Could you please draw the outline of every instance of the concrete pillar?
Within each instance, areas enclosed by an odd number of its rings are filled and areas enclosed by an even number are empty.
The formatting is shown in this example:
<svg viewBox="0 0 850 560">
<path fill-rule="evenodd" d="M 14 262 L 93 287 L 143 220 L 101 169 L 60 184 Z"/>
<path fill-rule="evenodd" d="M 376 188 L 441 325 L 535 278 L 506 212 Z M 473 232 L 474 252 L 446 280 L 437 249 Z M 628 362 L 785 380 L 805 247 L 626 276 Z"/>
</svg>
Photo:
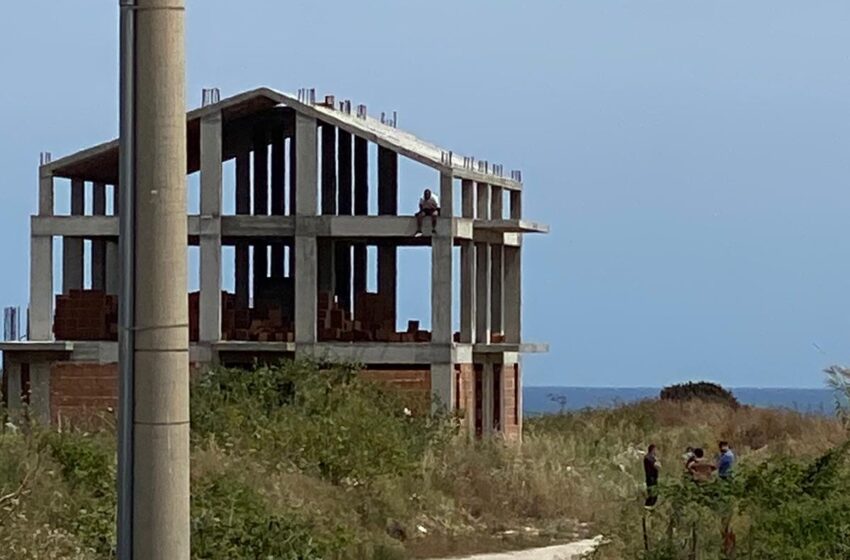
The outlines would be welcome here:
<svg viewBox="0 0 850 560">
<path fill-rule="evenodd" d="M 495 185 L 491 185 L 490 210 L 490 219 L 495 220 L 499 220 L 503 219 L 503 203 L 504 199 L 502 187 Z"/>
<path fill-rule="evenodd" d="M 63 293 L 67 294 L 72 290 L 78 290 L 83 288 L 84 266 L 83 238 L 75 237 L 63 237 Z M 85 183 L 81 180 L 73 179 L 71 185 L 71 215 L 84 215 L 85 190 Z"/>
<path fill-rule="evenodd" d="M 326 123 L 321 123 L 320 127 L 321 135 L 321 215 L 337 215 L 337 194 L 336 127 Z M 318 240 L 318 272 L 319 290 L 333 295 L 335 291 L 335 269 L 334 260 L 335 252 L 334 243 L 331 238 L 323 238 Z"/>
<path fill-rule="evenodd" d="M 249 306 L 249 294 L 250 262 L 248 241 L 237 241 L 235 247 L 235 286 L 236 304 L 238 308 L 246 310 Z M 235 209 L 237 215 L 250 215 L 250 154 L 246 151 L 236 155 L 236 200 Z"/>
<path fill-rule="evenodd" d="M 49 236 L 31 236 L 30 276 L 29 340 L 53 340 L 53 311 L 53 238 Z"/>
<path fill-rule="evenodd" d="M 476 282 L 475 292 L 476 296 L 476 303 L 475 307 L 476 319 L 476 325 L 475 329 L 476 337 L 476 342 L 480 343 L 489 344 L 490 340 L 490 314 L 492 310 L 490 302 L 490 295 L 491 265 L 489 245 L 485 243 L 475 243 L 476 263 L 476 270 L 475 274 Z"/>
<path fill-rule="evenodd" d="M 469 240 L 463 240 L 460 249 L 461 254 L 460 269 L 460 341 L 464 343 L 473 343 L 475 339 L 475 269 L 476 265 L 474 247 L 474 243 Z M 462 218 L 474 218 L 474 183 L 470 180 L 462 180 Z"/>
<path fill-rule="evenodd" d="M 39 171 L 39 197 L 38 214 L 41 216 L 50 216 L 54 215 L 54 177 L 45 171 L 44 172 L 40 166 Z"/>
<path fill-rule="evenodd" d="M 388 148 L 378 147 L 378 215 L 390 215 L 394 216 L 398 214 L 398 155 Z M 397 309 L 397 248 L 394 244 L 386 243 L 378 246 L 378 290 L 387 304 L 392 313 L 391 319 L 395 328 Z"/>
<path fill-rule="evenodd" d="M 491 304 L 490 321 L 491 333 L 502 333 L 504 329 L 503 324 L 503 300 L 504 296 L 503 283 L 503 250 L 504 246 L 500 244 L 490 244 L 491 258 L 491 267 L 490 300 Z"/>
<path fill-rule="evenodd" d="M 295 342 L 300 343 L 314 343 L 317 338 L 317 250 L 316 237 L 311 235 L 301 235 L 296 225 L 295 250 L 295 265 L 297 272 L 295 279 Z M 301 216 L 316 215 L 318 207 L 318 200 L 317 168 L 318 164 L 316 119 L 300 114 L 296 114 L 296 158 L 298 163 L 296 183 L 297 199 L 297 214 Z"/>
<path fill-rule="evenodd" d="M 483 220 L 489 220 L 490 202 L 490 190 L 488 184 L 479 182 L 476 189 L 477 207 L 476 219 Z"/>
<path fill-rule="evenodd" d="M 292 128 L 293 132 L 290 138 L 288 158 L 289 160 L 289 214 L 294 217 L 297 213 L 297 155 L 296 151 L 297 149 L 295 125 L 293 124 Z M 290 248 L 289 255 L 289 274 L 290 278 L 295 278 L 295 261 L 294 240 L 293 244 Z"/>
<path fill-rule="evenodd" d="M 29 370 L 30 374 L 30 418 L 45 426 L 50 424 L 51 417 L 50 396 L 50 362 L 42 361 L 30 362 Z"/>
<path fill-rule="evenodd" d="M 522 191 L 516 190 L 510 191 L 510 218 L 513 220 L 518 220 L 522 219 Z"/>
<path fill-rule="evenodd" d="M 365 139 L 355 136 L 354 143 L 354 215 L 368 215 L 369 178 L 368 169 L 368 143 Z M 358 293 L 366 291 L 367 283 L 367 248 L 365 244 L 359 243 L 353 247 L 353 291 L 356 299 Z"/>
<path fill-rule="evenodd" d="M 221 236 L 222 178 L 222 117 L 220 112 L 203 118 L 200 124 L 200 209 L 201 216 L 200 257 L 199 338 L 202 342 L 214 342 L 221 339 L 221 289 L 222 285 L 221 270 L 222 241 Z"/>
<path fill-rule="evenodd" d="M 483 362 L 482 381 L 482 435 L 486 437 L 493 433 L 494 407 L 495 401 L 493 389 L 493 376 L 494 378 L 493 364 L 489 359 Z"/>
<path fill-rule="evenodd" d="M 134 413 L 133 558 L 149 560 L 188 560 L 190 556 L 189 383 L 187 273 L 187 251 L 185 67 L 184 0 L 137 0 L 136 21 L 136 165 L 136 225 L 145 238 L 136 245 L 135 404 Z"/>
<path fill-rule="evenodd" d="M 505 290 L 504 307 L 504 323 L 505 341 L 509 343 L 521 343 L 521 305 L 522 301 L 521 268 L 521 247 L 504 246 L 504 286 Z"/>
<path fill-rule="evenodd" d="M 282 127 L 275 127 L 272 134 L 271 155 L 271 215 L 282 216 L 286 214 L 285 172 L 286 168 L 285 140 Z M 272 242 L 271 259 L 271 275 L 275 278 L 282 278 L 284 274 L 284 249 L 285 245 L 283 241 Z"/>
<path fill-rule="evenodd" d="M 261 128 L 255 131 L 253 142 L 253 158 L 254 162 L 253 171 L 253 216 L 265 216 L 269 214 L 268 160 L 268 142 L 265 129 Z M 260 291 L 260 287 L 268 276 L 268 244 L 264 242 L 253 242 L 253 292 L 255 300 Z"/>
<path fill-rule="evenodd" d="M 105 266 L 106 270 L 105 285 L 106 294 L 114 295 L 118 295 L 120 276 L 119 263 L 118 242 L 118 238 L 111 238 L 106 240 L 105 245 Z M 113 215 L 119 216 L 119 187 L 116 183 L 112 188 L 113 204 Z"/>
<path fill-rule="evenodd" d="M 452 274 L 453 262 L 452 255 L 453 241 L 451 235 L 439 235 L 431 238 L 432 259 L 431 276 L 431 314 L 432 344 L 450 348 L 453 342 L 452 323 Z M 431 366 L 432 401 L 435 407 L 447 407 L 450 411 L 456 403 L 455 392 L 456 388 L 454 367 L 452 363 L 438 363 Z M 448 191 L 440 193 L 451 197 L 451 176 L 445 175 L 441 179 L 441 185 L 448 185 Z"/>
<path fill-rule="evenodd" d="M 97 290 L 105 290 L 106 280 L 106 241 L 103 237 L 93 238 L 91 244 L 91 268 L 90 272 L 92 289 Z M 96 216 L 102 216 L 106 214 L 106 185 L 102 183 L 93 183 L 92 194 L 92 214 Z"/>
<path fill-rule="evenodd" d="M 7 377 L 6 387 L 7 393 L 7 411 L 11 422 L 16 424 L 20 423 L 23 406 L 21 396 L 22 392 L 21 375 L 21 364 L 8 353 L 5 353 L 4 360 L 3 374 Z"/>
<path fill-rule="evenodd" d="M 342 129 L 338 129 L 338 215 L 353 215 L 352 177 L 352 135 Z M 335 290 L 340 306 L 345 309 L 351 310 L 352 301 L 351 296 L 351 244 L 344 242 L 336 242 L 334 261 L 335 271 Z"/>
</svg>

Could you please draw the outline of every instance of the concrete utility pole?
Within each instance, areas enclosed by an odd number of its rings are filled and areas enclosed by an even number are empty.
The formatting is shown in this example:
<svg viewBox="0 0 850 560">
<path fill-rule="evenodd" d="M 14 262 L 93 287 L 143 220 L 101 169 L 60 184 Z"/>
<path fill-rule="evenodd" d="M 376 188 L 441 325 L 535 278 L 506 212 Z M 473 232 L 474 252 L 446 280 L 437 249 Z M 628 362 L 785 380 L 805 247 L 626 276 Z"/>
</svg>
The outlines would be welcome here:
<svg viewBox="0 0 850 560">
<path fill-rule="evenodd" d="M 133 333 L 134 397 L 132 435 L 132 552 L 134 560 L 188 560 L 190 555 L 189 418 L 187 265 L 185 71 L 184 18 L 185 0 L 136 0 L 131 8 L 134 13 L 133 140 L 135 145 L 133 162 L 135 190 L 133 195 L 135 239 L 134 248 L 135 287 Z"/>
</svg>

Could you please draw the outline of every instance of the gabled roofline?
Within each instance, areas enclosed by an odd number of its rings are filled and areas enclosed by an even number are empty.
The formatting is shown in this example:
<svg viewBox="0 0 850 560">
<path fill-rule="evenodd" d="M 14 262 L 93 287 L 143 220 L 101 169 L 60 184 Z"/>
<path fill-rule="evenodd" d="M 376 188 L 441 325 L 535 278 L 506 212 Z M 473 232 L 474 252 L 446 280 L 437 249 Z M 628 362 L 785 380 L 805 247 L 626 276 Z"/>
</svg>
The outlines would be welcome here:
<svg viewBox="0 0 850 560">
<path fill-rule="evenodd" d="M 219 102 L 191 110 L 187 114 L 187 123 L 220 112 L 225 112 L 253 99 L 267 99 L 270 106 L 280 105 L 288 107 L 300 113 L 328 123 L 382 146 L 429 167 L 457 178 L 472 180 L 502 187 L 509 190 L 519 190 L 523 187 L 521 182 L 495 174 L 481 172 L 457 164 L 457 160 L 464 161 L 462 156 L 452 155 L 450 164 L 443 161 L 445 156 L 451 152 L 421 139 L 410 133 L 387 125 L 372 117 L 361 118 L 324 105 L 303 103 L 292 95 L 279 92 L 267 87 L 259 87 L 224 99 Z M 41 166 L 41 174 L 63 176 L 63 170 L 73 167 L 91 158 L 101 156 L 119 147 L 116 139 L 69 155 Z"/>
</svg>

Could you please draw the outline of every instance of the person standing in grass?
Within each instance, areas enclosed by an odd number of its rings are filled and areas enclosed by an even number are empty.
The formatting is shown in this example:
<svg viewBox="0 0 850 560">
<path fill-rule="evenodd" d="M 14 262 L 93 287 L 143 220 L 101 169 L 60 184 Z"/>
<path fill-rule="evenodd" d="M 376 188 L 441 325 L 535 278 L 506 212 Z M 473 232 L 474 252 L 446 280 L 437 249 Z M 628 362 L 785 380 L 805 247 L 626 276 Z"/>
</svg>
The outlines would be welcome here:
<svg viewBox="0 0 850 560">
<path fill-rule="evenodd" d="M 727 441 L 720 441 L 719 444 L 720 454 L 717 463 L 717 469 L 719 478 L 725 480 L 731 479 L 732 474 L 732 470 L 735 460 L 735 456 L 730 447 Z"/>
<path fill-rule="evenodd" d="M 661 466 L 660 462 L 657 458 L 657 449 L 655 444 L 650 444 L 647 452 L 643 459 L 645 475 L 645 479 L 647 490 L 647 497 L 645 501 L 645 507 L 653 507 L 657 502 L 658 497 L 657 492 L 657 488 L 659 477 L 659 471 Z"/>
<path fill-rule="evenodd" d="M 698 483 L 708 482 L 711 481 L 713 474 L 716 469 L 715 465 L 706 457 L 703 448 L 696 448 L 694 451 L 695 458 L 690 464 L 689 471 L 693 480 Z"/>
</svg>

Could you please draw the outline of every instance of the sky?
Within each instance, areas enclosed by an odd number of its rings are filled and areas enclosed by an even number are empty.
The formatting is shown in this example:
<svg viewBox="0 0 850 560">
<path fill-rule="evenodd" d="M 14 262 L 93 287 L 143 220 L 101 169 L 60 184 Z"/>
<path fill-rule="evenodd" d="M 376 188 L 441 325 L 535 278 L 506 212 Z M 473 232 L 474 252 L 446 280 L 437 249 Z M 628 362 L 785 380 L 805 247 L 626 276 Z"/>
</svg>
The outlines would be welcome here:
<svg viewBox="0 0 850 560">
<path fill-rule="evenodd" d="M 850 4 L 844 0 L 795 1 L 535 0 L 531 2 L 434 0 L 423 2 L 373 1 L 187 0 L 187 105 L 198 106 L 203 87 L 219 87 L 223 97 L 262 85 L 292 92 L 304 86 L 369 105 L 370 113 L 398 110 L 400 127 L 453 150 L 522 170 L 525 184 L 524 215 L 552 226 L 549 236 L 526 236 L 524 247 L 524 338 L 551 344 L 549 353 L 524 357 L 524 380 L 529 385 L 655 386 L 692 379 L 708 379 L 731 386 L 822 387 L 824 366 L 850 362 L 850 188 Z M 29 216 L 36 211 L 38 154 L 49 150 L 55 158 L 117 136 L 118 0 L 29 0 L 4 6 L 0 31 L 0 306 L 27 306 Z M 428 256 L 402 251 L 399 281 L 400 315 L 425 318 L 428 313 Z M 401 171 L 402 208 L 415 206 L 415 196 L 432 176 L 404 165 Z"/>
</svg>

